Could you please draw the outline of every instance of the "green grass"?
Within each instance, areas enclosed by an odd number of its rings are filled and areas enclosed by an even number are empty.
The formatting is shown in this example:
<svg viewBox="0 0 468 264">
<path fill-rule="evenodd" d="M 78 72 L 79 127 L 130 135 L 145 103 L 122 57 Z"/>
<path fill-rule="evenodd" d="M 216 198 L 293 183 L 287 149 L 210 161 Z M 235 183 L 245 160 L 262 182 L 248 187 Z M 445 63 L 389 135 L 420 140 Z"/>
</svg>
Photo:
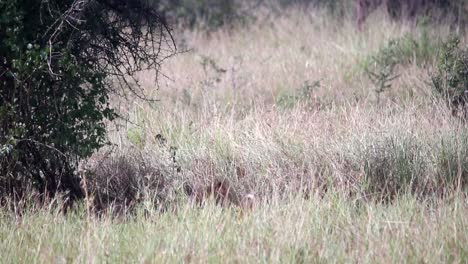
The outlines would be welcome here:
<svg viewBox="0 0 468 264">
<path fill-rule="evenodd" d="M 0 219 L 0 249 L 2 263 L 81 263 L 98 262 L 121 263 L 178 263 L 182 262 L 205 263 L 317 263 L 325 262 L 394 263 L 408 262 L 413 263 L 466 263 L 468 259 L 468 207 L 464 196 L 455 196 L 450 199 L 434 201 L 418 201 L 410 197 L 401 197 L 392 204 L 379 204 L 341 198 L 335 195 L 327 195 L 323 198 L 293 199 L 256 207 L 252 210 L 228 209 L 210 204 L 203 208 L 183 205 L 174 212 L 166 213 L 149 212 L 144 214 L 142 209 L 134 216 L 123 219 L 105 216 L 101 218 L 89 217 L 81 209 L 66 215 L 60 214 L 51 209 L 27 212 L 22 218 L 16 218 L 11 214 L 3 212 Z"/>
</svg>

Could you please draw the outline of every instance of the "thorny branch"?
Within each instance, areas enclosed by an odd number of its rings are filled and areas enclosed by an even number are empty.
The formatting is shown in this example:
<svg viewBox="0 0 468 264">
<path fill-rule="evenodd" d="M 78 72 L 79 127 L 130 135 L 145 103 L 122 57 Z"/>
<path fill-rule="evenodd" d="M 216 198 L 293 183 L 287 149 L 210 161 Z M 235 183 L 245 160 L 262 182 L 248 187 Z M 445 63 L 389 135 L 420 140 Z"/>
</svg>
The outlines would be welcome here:
<svg viewBox="0 0 468 264">
<path fill-rule="evenodd" d="M 61 58 L 60 47 L 69 46 L 80 48 L 82 52 L 76 59 L 76 63 L 87 66 L 112 78 L 117 82 L 117 86 L 123 93 L 129 91 L 140 99 L 150 100 L 139 86 L 134 74 L 144 70 L 154 71 L 156 85 L 159 77 L 162 62 L 177 53 L 177 48 L 170 28 L 163 15 L 159 13 L 144 0 L 74 0 L 67 10 L 58 10 L 46 0 L 42 0 L 41 12 L 46 12 L 50 15 L 60 13 L 58 17 L 49 27 L 43 37 L 48 46 L 47 66 L 50 75 L 57 79 L 61 78 L 60 72 L 55 71 L 57 61 Z M 109 82 L 108 91 L 116 92 L 113 82 Z M 64 35 L 68 35 L 69 43 L 62 43 Z"/>
</svg>

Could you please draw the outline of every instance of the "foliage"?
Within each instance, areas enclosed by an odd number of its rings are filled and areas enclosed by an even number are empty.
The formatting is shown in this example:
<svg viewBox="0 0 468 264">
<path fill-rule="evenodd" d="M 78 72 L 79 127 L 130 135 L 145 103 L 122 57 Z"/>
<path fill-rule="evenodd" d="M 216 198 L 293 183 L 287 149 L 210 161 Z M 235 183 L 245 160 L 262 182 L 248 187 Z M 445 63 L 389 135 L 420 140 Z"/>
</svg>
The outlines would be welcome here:
<svg viewBox="0 0 468 264">
<path fill-rule="evenodd" d="M 454 36 L 443 44 L 439 57 L 435 72 L 432 77 L 432 84 L 435 91 L 438 95 L 442 96 L 449 106 L 453 110 L 453 114 L 460 114 L 466 117 L 467 115 L 467 110 L 466 108 L 468 100 L 468 48 L 460 48 L 460 40 Z"/>
<path fill-rule="evenodd" d="M 377 96 L 378 102 L 380 98 L 380 94 L 391 87 L 391 82 L 399 76 L 393 72 L 395 68 L 398 63 L 398 58 L 397 54 L 399 50 L 399 43 L 395 40 L 391 40 L 385 47 L 381 48 L 377 54 L 371 57 L 372 67 L 366 67 L 365 72 L 374 85 Z"/>
<path fill-rule="evenodd" d="M 403 65 L 412 63 L 418 65 L 423 66 L 432 60 L 439 45 L 438 41 L 431 41 L 427 29 L 427 25 L 421 25 L 421 33 L 418 38 L 411 34 L 406 34 L 402 37 L 396 38 L 390 40 L 374 54 L 364 60 L 363 67 L 366 74 L 374 85 L 378 101 L 381 93 L 392 87 L 392 81 L 398 78 L 399 74 L 395 72 L 398 65 Z"/>
<path fill-rule="evenodd" d="M 140 98 L 146 98 L 133 78 L 136 72 L 145 69 L 158 70 L 167 50 L 172 48 L 172 38 L 168 27 L 163 17 L 143 1 L 91 0 L 87 1 L 67 0 L 40 1 L 36 0 L 0 0 L 0 7 L 0 107 L 0 193 L 5 194 L 14 194 L 20 197 L 24 195 L 25 187 L 31 185 L 43 194 L 52 196 L 59 191 L 69 192 L 69 199 L 75 199 L 83 196 L 75 170 L 77 162 L 105 144 L 105 121 L 114 119 L 116 115 L 109 103 L 110 94 L 126 95 L 130 92 Z"/>
</svg>

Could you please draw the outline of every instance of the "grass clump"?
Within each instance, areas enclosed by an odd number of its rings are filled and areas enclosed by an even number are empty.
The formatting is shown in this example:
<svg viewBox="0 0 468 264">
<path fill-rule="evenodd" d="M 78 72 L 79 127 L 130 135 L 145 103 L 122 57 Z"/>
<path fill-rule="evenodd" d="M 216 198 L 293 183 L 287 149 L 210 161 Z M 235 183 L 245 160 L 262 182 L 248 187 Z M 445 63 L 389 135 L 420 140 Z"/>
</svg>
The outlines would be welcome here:
<svg viewBox="0 0 468 264">
<path fill-rule="evenodd" d="M 374 138 L 369 141 L 353 147 L 352 156 L 348 156 L 348 160 L 352 161 L 353 168 L 360 176 L 350 180 L 355 184 L 358 193 L 378 201 L 392 201 L 401 196 L 408 195 L 424 199 L 429 198 L 447 197 L 459 192 L 463 193 L 467 192 L 468 174 L 468 138 L 465 131 L 452 131 L 433 138 L 426 138 L 415 135 L 398 135 L 382 136 L 382 138 Z"/>
<path fill-rule="evenodd" d="M 361 155 L 361 164 L 364 176 L 362 186 L 364 193 L 378 198 L 384 200 L 389 200 L 393 199 L 397 196 L 407 194 L 419 194 L 423 191 L 418 189 L 424 188 L 424 176 L 426 163 L 423 156 L 422 146 L 412 139 L 401 137 L 388 137 L 369 143 L 363 147 Z"/>
<path fill-rule="evenodd" d="M 468 136 L 465 132 L 461 132 L 460 135 L 452 135 L 443 137 L 438 143 L 434 152 L 434 157 L 433 157 L 436 169 L 435 172 L 435 178 L 431 186 L 434 191 L 441 193 L 451 190 L 457 190 L 467 192 L 468 182 Z M 447 190 L 439 189 L 443 186 L 448 186 Z"/>
<path fill-rule="evenodd" d="M 137 205 L 144 202 L 150 203 L 154 210 L 164 209 L 164 204 L 168 198 L 170 186 L 170 182 L 162 169 L 152 163 L 152 162 L 133 150 L 132 155 L 108 156 L 94 158 L 94 163 L 85 177 L 84 188 L 88 197 L 90 209 L 99 214 L 110 212 L 116 215 L 124 215 L 132 212 Z"/>
</svg>

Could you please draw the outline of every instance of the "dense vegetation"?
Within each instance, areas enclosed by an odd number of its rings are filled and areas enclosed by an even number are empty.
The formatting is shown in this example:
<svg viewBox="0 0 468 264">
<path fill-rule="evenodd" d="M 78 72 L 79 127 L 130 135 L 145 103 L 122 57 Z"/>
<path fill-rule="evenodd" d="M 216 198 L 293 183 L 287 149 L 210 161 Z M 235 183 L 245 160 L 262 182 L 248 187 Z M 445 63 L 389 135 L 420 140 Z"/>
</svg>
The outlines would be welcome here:
<svg viewBox="0 0 468 264">
<path fill-rule="evenodd" d="M 90 32 L 77 30 L 88 23 L 68 24 L 66 19 L 62 30 L 67 42 L 57 41 L 51 54 L 49 40 L 21 39 L 11 44 L 1 42 L 0 54 L 12 62 L 17 55 L 19 67 L 0 76 L 14 86 L 2 86 L 0 153 L 0 190 L 5 202 L 0 209 L 0 262 L 247 262 L 297 263 L 320 262 L 349 262 L 368 263 L 417 262 L 466 263 L 468 259 L 468 203 L 467 49 L 468 37 L 463 28 L 465 1 L 411 1 L 428 4 L 413 16 L 382 5 L 364 10 L 365 19 L 360 26 L 354 1 L 152 1 L 151 12 L 164 13 L 168 21 L 175 22 L 174 41 L 182 52 L 159 67 L 163 58 L 145 49 L 146 22 L 132 12 L 133 4 L 110 0 L 86 2 L 98 5 L 122 3 L 125 7 L 118 9 L 131 18 L 119 20 L 109 12 L 112 30 L 108 32 L 105 27 L 83 27 L 94 34 L 89 45 L 104 48 L 85 60 L 73 52 L 86 45 Z M 81 199 L 64 212 L 63 207 L 72 196 L 54 196 L 44 187 L 50 179 L 44 179 L 45 172 L 59 180 L 52 190 L 73 192 L 61 175 L 70 175 Z M 97 67 L 86 68 L 87 62 L 102 62 L 100 54 L 124 59 L 118 68 L 106 67 L 101 79 L 94 79 Z M 154 33 L 162 54 L 173 54 L 172 40 L 161 19 Z M 4 22 L 19 25 L 30 20 L 23 14 L 17 22 L 9 16 L 0 17 L 0 33 L 9 38 Z M 117 53 L 110 52 L 118 39 L 139 45 L 120 46 Z M 48 194 L 50 201 L 38 203 L 37 191 Z M 128 26 L 130 21 L 142 22 L 134 35 Z M 15 10 L 19 1 L 12 2 L 0 10 Z M 51 169 L 54 164 L 72 172 L 67 174 Z M 34 81 L 21 82 L 28 71 Z M 43 60 L 31 60 L 38 51 Z M 77 118 L 65 119 L 67 113 L 73 113 Z M 29 65 L 37 66 L 40 71 L 30 71 Z M 386 3 L 410 3 L 403 0 L 390 1 Z M 151 54 L 154 60 L 144 61 L 144 57 Z M 50 121 L 49 131 L 41 126 Z M 53 97 L 61 91 L 67 96 Z M 92 21 L 102 19 L 86 15 Z"/>
<path fill-rule="evenodd" d="M 135 72 L 148 68 L 158 71 L 161 61 L 167 56 L 172 44 L 169 28 L 162 16 L 143 1 L 61 1 L 43 1 L 33 0 L 11 1 L 1 0 L 0 5 L 0 103 L 0 197 L 11 196 L 15 199 L 21 199 L 27 191 L 36 190 L 41 194 L 53 197 L 56 192 L 66 192 L 71 200 L 84 197 L 76 171 L 77 161 L 89 156 L 106 143 L 106 132 L 105 121 L 114 119 L 116 115 L 109 103 L 109 95 L 114 94 L 124 95 L 129 92 L 141 97 L 145 97 L 137 87 L 133 78 Z"/>
</svg>

